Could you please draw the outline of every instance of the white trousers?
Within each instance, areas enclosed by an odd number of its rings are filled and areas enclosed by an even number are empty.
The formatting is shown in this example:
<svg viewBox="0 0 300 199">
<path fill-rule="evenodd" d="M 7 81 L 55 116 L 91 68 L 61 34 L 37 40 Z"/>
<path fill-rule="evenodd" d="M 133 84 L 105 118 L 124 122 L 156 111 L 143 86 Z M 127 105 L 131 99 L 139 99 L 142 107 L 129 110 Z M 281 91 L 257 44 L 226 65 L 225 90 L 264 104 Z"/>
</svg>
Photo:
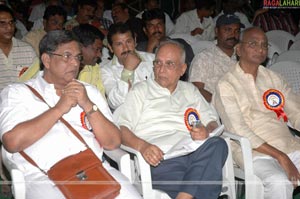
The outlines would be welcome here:
<svg viewBox="0 0 300 199">
<path fill-rule="evenodd" d="M 26 198 L 31 199 L 62 199 L 66 198 L 63 195 L 53 183 L 44 175 L 39 175 L 35 174 L 35 176 L 31 175 L 32 176 L 27 176 L 25 177 L 26 183 Z M 109 165 L 106 160 L 103 164 L 103 165 L 112 176 L 121 184 L 121 188 L 119 196 L 115 198 L 118 199 L 140 199 L 142 198 L 135 188 L 131 185 L 127 178 L 117 170 Z"/>
<path fill-rule="evenodd" d="M 264 199 L 292 199 L 293 197 L 293 192 L 294 188 L 292 183 L 289 180 L 285 172 L 278 162 L 278 161 L 273 158 L 269 157 L 265 157 L 259 158 L 259 157 L 254 159 L 253 164 L 254 170 L 254 174 L 259 177 L 262 181 L 264 186 Z M 300 151 L 297 151 L 287 155 L 296 166 L 299 172 L 300 170 Z"/>
</svg>

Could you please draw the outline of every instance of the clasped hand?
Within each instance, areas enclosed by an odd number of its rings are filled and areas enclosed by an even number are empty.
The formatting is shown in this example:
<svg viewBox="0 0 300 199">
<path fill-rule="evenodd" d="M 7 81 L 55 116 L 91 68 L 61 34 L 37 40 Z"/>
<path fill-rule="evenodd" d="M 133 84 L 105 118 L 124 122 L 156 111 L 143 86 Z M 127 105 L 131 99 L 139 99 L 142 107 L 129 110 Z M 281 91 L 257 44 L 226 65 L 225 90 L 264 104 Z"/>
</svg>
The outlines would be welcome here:
<svg viewBox="0 0 300 199">
<path fill-rule="evenodd" d="M 209 135 L 209 133 L 205 126 L 201 125 L 203 126 L 197 127 L 193 127 L 190 132 L 191 138 L 194 140 L 202 140 L 206 139 Z"/>
<path fill-rule="evenodd" d="M 61 92 L 60 100 L 58 102 L 55 107 L 62 111 L 64 113 L 65 113 L 69 112 L 71 108 L 77 106 L 75 105 L 79 105 L 82 109 L 86 110 L 89 105 L 92 104 L 89 98 L 88 98 L 86 90 L 83 84 L 74 79 L 75 80 L 73 80 L 65 86 L 65 87 Z"/>
</svg>

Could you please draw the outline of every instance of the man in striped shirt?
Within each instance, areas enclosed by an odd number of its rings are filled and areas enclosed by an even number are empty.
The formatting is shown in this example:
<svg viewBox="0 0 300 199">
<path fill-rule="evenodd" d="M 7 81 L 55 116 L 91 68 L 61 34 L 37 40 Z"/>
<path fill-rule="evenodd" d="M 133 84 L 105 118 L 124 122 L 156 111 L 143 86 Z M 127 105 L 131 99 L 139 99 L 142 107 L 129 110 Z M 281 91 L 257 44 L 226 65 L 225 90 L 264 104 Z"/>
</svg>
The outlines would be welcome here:
<svg viewBox="0 0 300 199">
<path fill-rule="evenodd" d="M 0 91 L 9 84 L 18 81 L 18 77 L 33 63 L 36 58 L 36 54 L 34 50 L 30 45 L 15 38 L 14 39 L 15 27 L 15 19 L 13 13 L 11 9 L 4 5 L 0 5 Z"/>
</svg>

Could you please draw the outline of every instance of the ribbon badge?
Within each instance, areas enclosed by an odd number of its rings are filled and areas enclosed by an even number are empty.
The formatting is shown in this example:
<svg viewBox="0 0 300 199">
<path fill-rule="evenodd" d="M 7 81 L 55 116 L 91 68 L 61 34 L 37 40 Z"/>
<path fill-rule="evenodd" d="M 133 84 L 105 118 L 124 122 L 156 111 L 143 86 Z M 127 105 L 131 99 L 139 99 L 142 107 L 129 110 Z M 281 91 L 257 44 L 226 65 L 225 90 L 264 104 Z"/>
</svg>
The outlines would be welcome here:
<svg viewBox="0 0 300 199">
<path fill-rule="evenodd" d="M 280 117 L 283 117 L 285 123 L 288 119 L 283 109 L 285 101 L 283 94 L 279 91 L 275 89 L 269 89 L 264 93 L 263 98 L 264 104 L 266 108 L 275 112 L 277 116 L 278 119 L 280 119 Z"/>
<path fill-rule="evenodd" d="M 193 126 L 192 126 L 194 121 L 200 120 L 200 115 L 196 109 L 192 108 L 188 108 L 185 112 L 184 117 L 184 121 L 186 126 L 189 131 L 191 131 L 191 130 Z"/>
<path fill-rule="evenodd" d="M 81 112 L 80 116 L 80 120 L 83 128 L 85 128 L 87 130 L 92 131 L 92 128 L 88 120 L 85 112 L 83 112 L 85 111 Z"/>
</svg>

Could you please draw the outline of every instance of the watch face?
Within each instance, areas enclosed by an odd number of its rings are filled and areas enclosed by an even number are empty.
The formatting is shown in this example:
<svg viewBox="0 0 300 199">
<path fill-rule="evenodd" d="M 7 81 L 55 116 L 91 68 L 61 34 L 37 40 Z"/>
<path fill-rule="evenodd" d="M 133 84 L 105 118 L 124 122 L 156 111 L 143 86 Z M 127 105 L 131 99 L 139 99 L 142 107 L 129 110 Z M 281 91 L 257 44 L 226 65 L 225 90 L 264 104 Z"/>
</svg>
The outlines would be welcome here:
<svg viewBox="0 0 300 199">
<path fill-rule="evenodd" d="M 92 111 L 97 111 L 98 109 L 99 108 L 95 105 L 93 105 L 92 109 L 94 110 Z"/>
</svg>

